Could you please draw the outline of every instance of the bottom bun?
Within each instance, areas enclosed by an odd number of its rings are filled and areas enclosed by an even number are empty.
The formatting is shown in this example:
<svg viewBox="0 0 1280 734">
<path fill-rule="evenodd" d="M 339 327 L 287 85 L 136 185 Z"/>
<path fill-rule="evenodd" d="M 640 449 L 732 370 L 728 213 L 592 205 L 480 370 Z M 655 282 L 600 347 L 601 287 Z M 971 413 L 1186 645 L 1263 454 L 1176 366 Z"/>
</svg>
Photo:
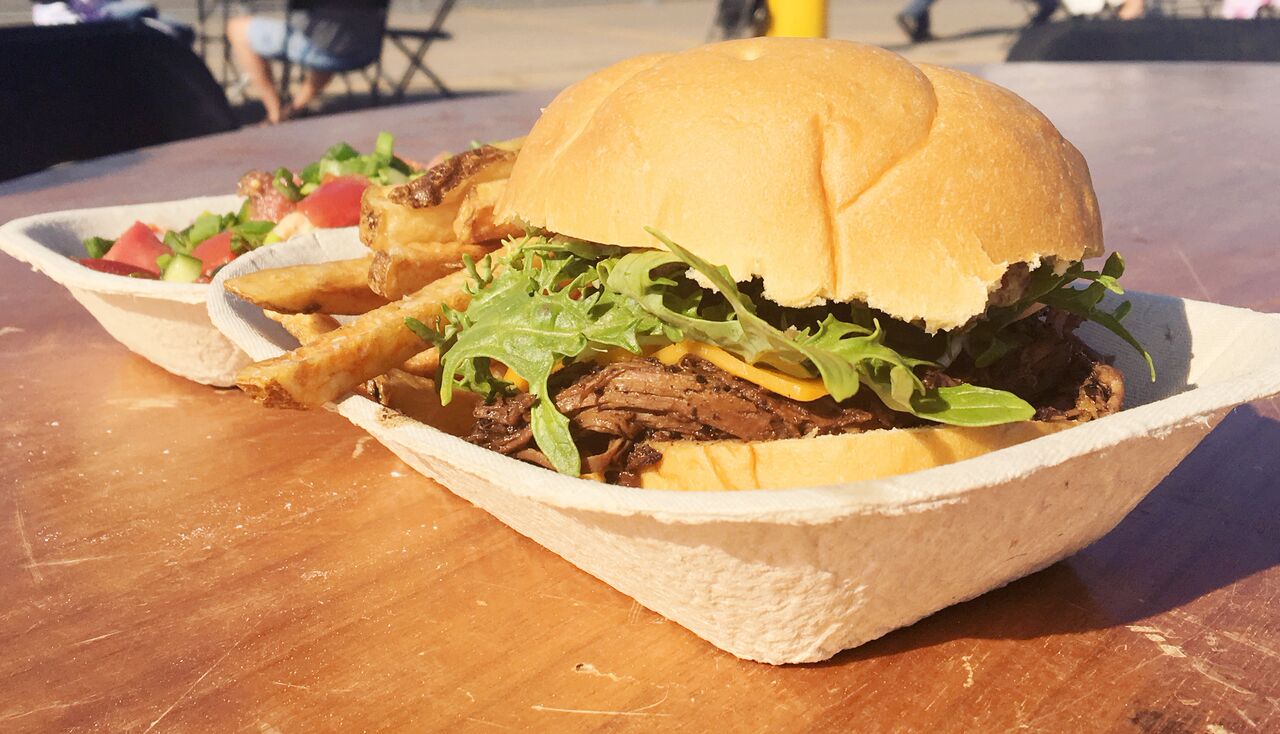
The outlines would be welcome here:
<svg viewBox="0 0 1280 734">
<path fill-rule="evenodd" d="M 885 430 L 770 441 L 655 442 L 651 445 L 663 454 L 663 459 L 639 473 L 640 486 L 647 489 L 695 490 L 735 490 L 818 486 L 879 478 L 921 470 L 974 457 L 1072 427 L 1075 422 L 1043 422 L 1030 421 L 978 428 L 949 426 Z"/>
</svg>

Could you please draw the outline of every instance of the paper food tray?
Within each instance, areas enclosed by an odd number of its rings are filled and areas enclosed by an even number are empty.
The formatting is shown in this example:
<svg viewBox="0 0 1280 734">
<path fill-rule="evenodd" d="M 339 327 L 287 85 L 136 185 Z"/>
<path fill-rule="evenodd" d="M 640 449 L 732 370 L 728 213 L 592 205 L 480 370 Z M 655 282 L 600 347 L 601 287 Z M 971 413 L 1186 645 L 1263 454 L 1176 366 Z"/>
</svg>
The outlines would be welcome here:
<svg viewBox="0 0 1280 734">
<path fill-rule="evenodd" d="M 205 303 L 210 286 L 206 284 L 167 282 L 102 273 L 79 265 L 69 257 L 87 257 L 81 240 L 91 236 L 116 237 L 136 221 L 183 229 L 204 211 L 223 213 L 240 208 L 242 198 L 230 195 L 137 205 L 94 208 L 41 214 L 14 220 L 0 227 L 0 249 L 65 287 L 116 340 L 134 352 L 171 373 L 206 385 L 231 386 L 237 371 L 250 362 L 246 355 L 211 325 Z"/>
<path fill-rule="evenodd" d="M 827 487 L 729 492 L 683 492 L 633 489 L 566 477 L 489 451 L 395 414 L 361 396 L 348 396 L 333 407 L 375 437 L 407 463 L 589 573 L 731 654 L 768 663 L 816 662 L 1042 568 L 1076 552 L 1113 528 L 1203 437 L 1232 406 L 1280 392 L 1280 316 L 1156 295 L 1129 293 L 1134 308 L 1125 323 L 1154 354 L 1159 380 L 1150 383 L 1142 360 L 1106 331 L 1084 327 L 1083 338 L 1105 353 L 1114 354 L 1126 378 L 1128 407 L 1119 414 L 983 456 L 907 475 Z M 260 269 L 360 256 L 365 250 L 350 232 L 321 232 L 239 258 L 218 274 L 208 303 L 213 322 L 256 360 L 276 356 L 297 343 L 256 308 L 224 293 L 220 280 Z"/>
</svg>

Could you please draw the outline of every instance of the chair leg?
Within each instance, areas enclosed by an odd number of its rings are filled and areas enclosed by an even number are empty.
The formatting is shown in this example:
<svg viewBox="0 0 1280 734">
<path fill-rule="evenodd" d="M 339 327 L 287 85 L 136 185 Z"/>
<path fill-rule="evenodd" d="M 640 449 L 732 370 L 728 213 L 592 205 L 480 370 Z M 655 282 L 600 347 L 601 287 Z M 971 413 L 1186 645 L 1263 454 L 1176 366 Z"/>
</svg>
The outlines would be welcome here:
<svg viewBox="0 0 1280 734">
<path fill-rule="evenodd" d="M 280 99 L 282 107 L 286 106 L 291 102 L 290 88 L 292 73 L 292 64 L 286 55 L 282 62 L 280 78 L 278 85 Z"/>
<path fill-rule="evenodd" d="M 222 53 L 222 78 L 223 88 L 231 86 L 233 75 L 233 67 L 230 43 L 227 33 L 227 27 L 230 17 L 230 2 L 223 2 L 221 15 L 222 27 L 221 37 Z M 238 78 L 240 70 L 236 69 L 236 77 Z"/>
<path fill-rule="evenodd" d="M 420 67 L 422 72 L 426 75 L 439 90 L 442 96 L 449 98 L 455 96 L 454 92 L 446 86 L 442 79 L 437 76 L 429 67 L 424 64 Z"/>
<path fill-rule="evenodd" d="M 394 98 L 397 102 L 402 100 L 412 79 L 415 70 L 425 75 L 445 98 L 455 96 L 454 92 L 445 85 L 442 79 L 431 70 L 423 60 L 430 46 L 434 39 L 426 39 L 421 42 L 416 50 L 412 50 L 399 38 L 393 36 L 392 40 L 395 45 L 408 59 L 409 65 L 395 89 Z"/>
<path fill-rule="evenodd" d="M 417 66 L 417 59 L 406 43 L 398 37 L 392 36 L 391 38 L 393 43 L 406 57 L 408 61 L 408 66 L 393 90 L 393 99 L 397 102 L 402 101 L 413 76 L 415 67 Z"/>
</svg>

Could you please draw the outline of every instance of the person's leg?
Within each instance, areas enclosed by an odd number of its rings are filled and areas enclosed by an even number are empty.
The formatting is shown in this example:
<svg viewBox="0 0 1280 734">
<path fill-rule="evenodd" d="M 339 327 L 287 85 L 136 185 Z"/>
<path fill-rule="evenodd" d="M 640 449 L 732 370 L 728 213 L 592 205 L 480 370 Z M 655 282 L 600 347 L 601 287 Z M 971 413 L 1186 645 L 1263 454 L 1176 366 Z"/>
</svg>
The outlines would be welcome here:
<svg viewBox="0 0 1280 734">
<path fill-rule="evenodd" d="M 926 41 L 932 38 L 930 26 L 929 10 L 934 0 L 911 0 L 896 17 L 897 22 L 912 42 Z"/>
<path fill-rule="evenodd" d="M 1118 17 L 1123 20 L 1131 20 L 1136 19 L 1144 15 L 1145 11 L 1145 0 L 1126 0 L 1118 12 Z"/>
<path fill-rule="evenodd" d="M 146 18 L 157 18 L 158 12 L 154 3 L 143 0 L 112 0 L 101 6 L 100 13 L 104 19 L 119 20 L 128 20 Z"/>
<path fill-rule="evenodd" d="M 934 0 L 910 0 L 902 9 L 901 14 L 913 18 L 920 18 L 927 15 Z"/>
<path fill-rule="evenodd" d="M 303 109 L 320 94 L 333 78 L 334 73 L 315 69 L 308 69 L 300 88 L 289 106 L 292 110 Z"/>
<path fill-rule="evenodd" d="M 1040 25 L 1047 22 L 1054 14 L 1060 5 L 1060 0 L 1036 0 L 1037 10 L 1029 22 L 1033 25 Z"/>
<path fill-rule="evenodd" d="M 268 122 L 275 124 L 281 121 L 282 103 L 277 90 L 269 61 L 254 49 L 250 39 L 250 27 L 253 19 L 249 16 L 240 15 L 228 20 L 226 30 L 234 61 L 241 72 L 247 75 L 254 91 L 265 107 Z"/>
</svg>

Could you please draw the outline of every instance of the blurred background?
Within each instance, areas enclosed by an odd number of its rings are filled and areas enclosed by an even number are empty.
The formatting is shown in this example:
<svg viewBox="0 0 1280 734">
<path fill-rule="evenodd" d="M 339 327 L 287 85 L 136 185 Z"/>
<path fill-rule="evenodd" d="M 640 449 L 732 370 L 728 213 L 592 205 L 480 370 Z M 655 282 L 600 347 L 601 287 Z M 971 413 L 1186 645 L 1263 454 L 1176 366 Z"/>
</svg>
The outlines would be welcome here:
<svg viewBox="0 0 1280 734">
<path fill-rule="evenodd" d="M 735 0 L 302 0 L 266 2 L 223 2 L 219 0 L 0 0 L 0 131 L 24 153 L 0 167 L 0 181 L 60 161 L 80 159 L 198 135 L 366 107 L 529 89 L 557 89 L 613 62 L 642 53 L 683 49 L 711 40 L 752 35 L 820 35 L 875 44 L 919 61 L 961 66 L 1008 61 L 1280 61 L 1280 25 L 1274 0 Z"/>
<path fill-rule="evenodd" d="M 640 53 L 683 49 L 705 41 L 713 31 L 719 3 L 712 0 L 460 0 L 451 8 L 442 26 L 450 36 L 431 45 L 425 57 L 431 69 L 454 91 L 467 93 L 562 87 L 609 63 Z M 1002 61 L 1020 28 L 1027 23 L 1033 4 L 1022 0 L 940 0 L 931 11 L 936 42 L 912 44 L 895 20 L 905 0 L 838 0 L 829 4 L 828 35 L 882 45 L 916 60 L 952 64 Z M 224 79 L 226 61 L 222 49 L 223 6 L 215 1 L 199 5 L 189 0 L 151 0 L 159 12 L 206 35 L 203 57 L 217 79 Z M 429 0 L 391 0 L 387 27 L 415 29 L 430 28 L 440 3 Z M 0 0 L 0 23 L 9 25 L 32 22 L 31 0 Z M 382 57 L 385 75 L 398 81 L 407 69 L 409 57 L 387 42 Z M 322 108 L 349 106 L 344 80 L 339 80 L 322 95 Z M 412 76 L 406 96 L 418 100 L 439 92 L 426 75 Z M 253 95 L 246 85 L 232 84 L 227 89 L 234 106 Z M 252 10 L 283 17 L 284 3 L 254 3 Z M 363 77 L 351 74 L 353 86 L 363 94 L 370 86 Z M 252 104 L 240 117 L 253 119 Z"/>
</svg>

